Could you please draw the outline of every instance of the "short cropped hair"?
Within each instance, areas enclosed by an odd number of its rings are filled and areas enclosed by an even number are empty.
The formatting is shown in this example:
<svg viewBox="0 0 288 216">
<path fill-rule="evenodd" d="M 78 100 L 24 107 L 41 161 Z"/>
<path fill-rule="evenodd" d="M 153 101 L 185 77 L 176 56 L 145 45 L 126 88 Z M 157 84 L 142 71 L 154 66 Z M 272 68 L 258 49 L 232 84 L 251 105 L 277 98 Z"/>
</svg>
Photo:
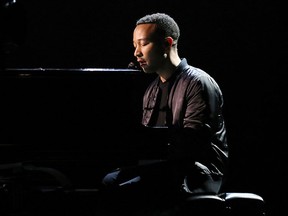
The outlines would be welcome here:
<svg viewBox="0 0 288 216">
<path fill-rule="evenodd" d="M 136 23 L 136 25 L 143 24 L 151 23 L 155 23 L 157 26 L 158 31 L 159 29 L 159 34 L 163 37 L 172 37 L 176 44 L 177 44 L 178 40 L 180 36 L 180 30 L 178 25 L 174 19 L 168 15 L 164 13 L 156 13 L 152 14 L 146 15 L 145 16 L 139 19 Z"/>
</svg>

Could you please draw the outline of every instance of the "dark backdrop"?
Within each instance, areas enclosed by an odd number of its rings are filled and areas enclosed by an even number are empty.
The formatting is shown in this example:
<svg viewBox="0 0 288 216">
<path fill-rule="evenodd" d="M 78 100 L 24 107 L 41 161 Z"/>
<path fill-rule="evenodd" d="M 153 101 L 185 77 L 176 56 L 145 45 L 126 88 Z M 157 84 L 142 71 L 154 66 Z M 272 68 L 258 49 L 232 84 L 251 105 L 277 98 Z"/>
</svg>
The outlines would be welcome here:
<svg viewBox="0 0 288 216">
<path fill-rule="evenodd" d="M 231 188 L 235 190 L 256 192 L 264 196 L 273 211 L 278 212 L 286 202 L 287 160 L 286 140 L 284 136 L 286 130 L 287 112 L 284 104 L 286 97 L 284 85 L 284 74 L 287 70 L 287 26 L 284 7 L 275 1 L 264 0 L 242 1 L 238 0 L 228 1 L 194 1 L 189 3 L 185 1 L 107 1 L 103 2 L 90 0 L 82 1 L 19 0 L 15 2 L 2 0 L 0 20 L 1 26 L 1 60 L 0 67 L 8 68 L 126 68 L 129 62 L 133 60 L 132 34 L 136 19 L 148 13 L 163 12 L 170 14 L 178 23 L 181 29 L 181 35 L 179 43 L 179 53 L 181 57 L 186 57 L 191 65 L 204 69 L 216 79 L 222 88 L 225 101 L 225 114 L 232 159 L 231 182 Z M 3 5 L 10 2 L 8 6 Z"/>
</svg>

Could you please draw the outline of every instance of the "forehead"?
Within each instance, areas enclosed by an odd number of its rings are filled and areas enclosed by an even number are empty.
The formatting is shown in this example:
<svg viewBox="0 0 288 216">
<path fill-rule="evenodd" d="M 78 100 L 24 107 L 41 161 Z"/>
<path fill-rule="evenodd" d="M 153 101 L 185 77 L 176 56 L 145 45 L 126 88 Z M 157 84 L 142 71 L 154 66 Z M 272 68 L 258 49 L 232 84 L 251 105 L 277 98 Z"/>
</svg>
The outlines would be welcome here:
<svg viewBox="0 0 288 216">
<path fill-rule="evenodd" d="M 134 40 L 150 39 L 151 40 L 155 38 L 156 37 L 155 32 L 156 34 L 156 24 L 152 23 L 149 23 L 145 24 L 140 24 L 136 26 L 134 30 L 133 35 Z"/>
</svg>

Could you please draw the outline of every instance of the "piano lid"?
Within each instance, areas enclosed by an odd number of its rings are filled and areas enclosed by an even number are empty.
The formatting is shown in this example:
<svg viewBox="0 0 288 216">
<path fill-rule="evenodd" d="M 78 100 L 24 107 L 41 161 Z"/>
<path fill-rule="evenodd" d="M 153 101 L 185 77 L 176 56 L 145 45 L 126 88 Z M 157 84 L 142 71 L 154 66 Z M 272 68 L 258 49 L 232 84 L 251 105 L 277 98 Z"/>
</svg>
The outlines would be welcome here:
<svg viewBox="0 0 288 216">
<path fill-rule="evenodd" d="M 0 70 L 0 76 L 18 76 L 22 77 L 37 76 L 56 76 L 54 75 L 61 76 L 79 75 L 92 74 L 90 75 L 97 74 L 108 74 L 106 73 L 115 74 L 138 74 L 142 73 L 142 70 L 137 69 L 123 68 L 44 68 L 38 67 L 40 68 L 5 68 Z"/>
</svg>

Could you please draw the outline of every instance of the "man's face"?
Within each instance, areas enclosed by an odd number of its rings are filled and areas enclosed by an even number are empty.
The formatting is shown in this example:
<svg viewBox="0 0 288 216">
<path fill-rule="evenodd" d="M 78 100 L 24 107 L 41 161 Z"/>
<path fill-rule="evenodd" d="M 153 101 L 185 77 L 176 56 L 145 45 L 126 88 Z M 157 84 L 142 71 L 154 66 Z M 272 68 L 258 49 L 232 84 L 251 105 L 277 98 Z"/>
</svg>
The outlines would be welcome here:
<svg viewBox="0 0 288 216">
<path fill-rule="evenodd" d="M 163 40 L 159 39 L 156 34 L 156 24 L 140 24 L 135 27 L 133 34 L 133 44 L 135 49 L 134 54 L 134 55 L 137 59 L 137 61 L 144 72 L 148 73 L 152 73 L 157 72 L 158 69 L 162 66 L 163 62 L 163 57 L 164 51 Z"/>
</svg>

